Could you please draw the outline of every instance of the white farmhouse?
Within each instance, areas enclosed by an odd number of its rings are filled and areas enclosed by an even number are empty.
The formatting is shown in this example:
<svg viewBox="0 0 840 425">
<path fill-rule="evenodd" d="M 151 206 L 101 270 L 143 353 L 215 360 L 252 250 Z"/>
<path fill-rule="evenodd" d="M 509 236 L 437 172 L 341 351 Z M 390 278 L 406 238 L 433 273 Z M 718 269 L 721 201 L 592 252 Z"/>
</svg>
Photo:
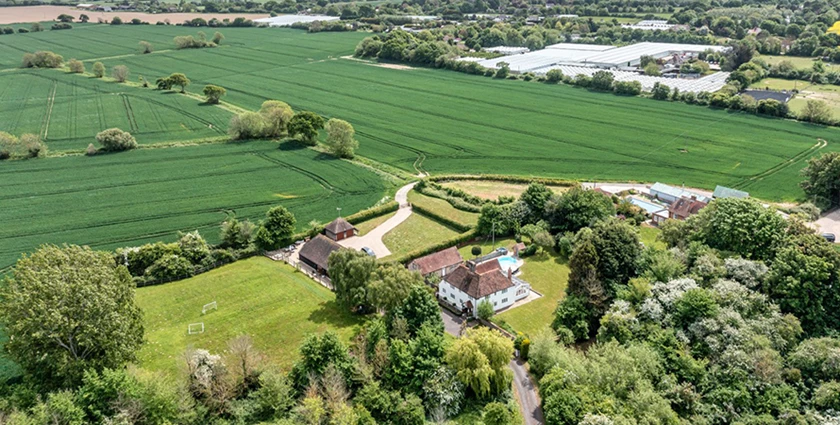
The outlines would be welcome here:
<svg viewBox="0 0 840 425">
<path fill-rule="evenodd" d="M 516 301 L 526 298 L 530 295 L 531 289 L 529 284 L 513 276 L 510 270 L 506 272 L 502 271 L 499 262 L 494 259 L 477 265 L 472 261 L 460 265 L 452 271 L 443 276 L 439 284 L 438 295 L 441 300 L 470 315 L 477 318 L 477 308 L 480 302 L 487 300 L 493 304 L 495 311 L 499 311 L 513 305 Z"/>
</svg>

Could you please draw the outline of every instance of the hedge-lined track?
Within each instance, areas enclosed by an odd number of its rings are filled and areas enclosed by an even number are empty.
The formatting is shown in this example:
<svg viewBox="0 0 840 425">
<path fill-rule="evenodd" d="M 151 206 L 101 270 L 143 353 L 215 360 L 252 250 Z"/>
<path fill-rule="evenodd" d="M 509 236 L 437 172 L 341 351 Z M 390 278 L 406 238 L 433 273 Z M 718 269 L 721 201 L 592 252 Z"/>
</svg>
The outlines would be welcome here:
<svg viewBox="0 0 840 425">
<path fill-rule="evenodd" d="M 375 173 L 306 149 L 295 149 L 287 143 L 282 150 L 273 142 L 231 143 L 179 148 L 147 149 L 124 153 L 91 157 L 80 156 L 33 161 L 4 162 L 0 168 L 0 178 L 3 182 L 3 207 L 0 211 L 0 268 L 8 266 L 24 252 L 29 252 L 42 243 L 67 243 L 86 244 L 98 248 L 112 248 L 175 238 L 177 231 L 199 230 L 212 242 L 218 241 L 218 226 L 229 210 L 244 218 L 259 219 L 270 206 L 284 205 L 298 217 L 300 229 L 313 218 L 325 222 L 335 217 L 337 207 L 342 207 L 342 213 L 351 214 L 375 204 L 385 193 L 383 182 Z M 313 179 L 313 175 L 333 190 L 326 189 Z"/>
</svg>

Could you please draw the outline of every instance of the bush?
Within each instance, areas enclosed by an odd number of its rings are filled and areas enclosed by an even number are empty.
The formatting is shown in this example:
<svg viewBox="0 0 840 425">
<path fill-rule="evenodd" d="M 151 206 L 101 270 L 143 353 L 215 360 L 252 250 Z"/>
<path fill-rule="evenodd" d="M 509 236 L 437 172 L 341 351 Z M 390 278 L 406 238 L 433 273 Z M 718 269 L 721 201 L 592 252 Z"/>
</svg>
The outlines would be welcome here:
<svg viewBox="0 0 840 425">
<path fill-rule="evenodd" d="M 207 103 L 213 104 L 217 104 L 220 102 L 220 98 L 226 94 L 226 90 L 222 87 L 214 85 L 206 85 L 203 90 L 203 92 L 207 99 Z"/>
<path fill-rule="evenodd" d="M 128 80 L 130 72 L 127 66 L 123 65 L 118 65 L 112 68 L 112 77 L 118 82 L 122 83 Z"/>
<path fill-rule="evenodd" d="M 553 83 L 558 83 L 562 81 L 563 77 L 563 72 L 558 69 L 552 69 L 547 72 L 546 77 L 546 82 Z"/>
<path fill-rule="evenodd" d="M 63 57 L 52 52 L 46 51 L 39 51 L 33 54 L 29 53 L 24 54 L 22 64 L 22 68 L 58 68 L 62 66 L 63 62 Z"/>
<path fill-rule="evenodd" d="M 146 41 L 140 41 L 139 43 L 141 50 L 142 54 L 148 54 L 153 52 L 153 48 L 152 44 Z"/>
<path fill-rule="evenodd" d="M 71 24 L 67 23 L 56 23 L 51 26 L 51 30 L 66 30 L 71 29 L 73 28 Z"/>
<path fill-rule="evenodd" d="M 531 341 L 530 343 L 530 339 L 526 338 L 521 342 L 520 354 L 520 358 L 523 360 L 527 361 L 529 356 L 530 347 Z"/>
<path fill-rule="evenodd" d="M 344 218 L 353 225 L 359 223 L 399 210 L 399 203 L 395 201 L 392 201 L 385 204 L 360 211 Z"/>
<path fill-rule="evenodd" d="M 256 112 L 245 112 L 234 116 L 232 116 L 228 131 L 230 136 L 234 140 L 257 139 L 262 138 L 265 130 L 266 123 L 262 115 Z"/>
<path fill-rule="evenodd" d="M 495 310 L 493 305 L 490 301 L 485 299 L 478 303 L 477 312 L 478 318 L 487 321 L 495 314 Z"/>
<path fill-rule="evenodd" d="M 68 61 L 68 67 L 70 71 L 70 72 L 80 74 L 85 72 L 85 68 L 84 63 L 80 61 L 75 59 L 72 59 Z"/>
<path fill-rule="evenodd" d="M 145 271 L 145 275 L 154 279 L 163 280 L 188 277 L 194 275 L 194 268 L 191 262 L 187 259 L 178 255 L 168 255 L 159 259 Z"/>
<path fill-rule="evenodd" d="M 95 147 L 91 142 L 88 147 L 86 149 L 85 154 L 88 156 L 92 156 L 96 154 L 97 153 L 97 149 Z"/>
<path fill-rule="evenodd" d="M 45 143 L 41 141 L 40 137 L 38 135 L 30 134 L 23 134 L 20 138 L 20 144 L 24 151 L 24 155 L 29 158 L 34 158 L 46 156 L 47 151 L 47 147 Z"/>
<path fill-rule="evenodd" d="M 112 128 L 102 131 L 96 135 L 96 140 L 102 145 L 105 150 L 113 152 L 129 150 L 138 147 L 135 138 L 129 133 L 116 128 Z"/>
<path fill-rule="evenodd" d="M 92 72 L 96 78 L 100 78 L 104 77 L 105 73 L 105 69 L 104 65 L 100 62 L 95 62 L 92 68 Z"/>
</svg>

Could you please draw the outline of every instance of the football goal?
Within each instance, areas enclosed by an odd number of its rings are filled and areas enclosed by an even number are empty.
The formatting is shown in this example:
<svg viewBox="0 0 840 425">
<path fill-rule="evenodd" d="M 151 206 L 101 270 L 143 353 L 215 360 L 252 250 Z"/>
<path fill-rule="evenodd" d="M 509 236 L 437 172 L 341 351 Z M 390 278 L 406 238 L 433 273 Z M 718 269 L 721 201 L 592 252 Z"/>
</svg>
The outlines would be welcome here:
<svg viewBox="0 0 840 425">
<path fill-rule="evenodd" d="M 212 302 L 204 305 L 202 309 L 202 314 L 206 314 L 209 311 L 213 310 L 217 310 L 217 303 L 218 302 L 214 301 Z"/>
<path fill-rule="evenodd" d="M 201 323 L 197 323 L 189 324 L 188 327 L 188 334 L 190 335 L 204 333 L 204 324 L 202 321 Z"/>
</svg>

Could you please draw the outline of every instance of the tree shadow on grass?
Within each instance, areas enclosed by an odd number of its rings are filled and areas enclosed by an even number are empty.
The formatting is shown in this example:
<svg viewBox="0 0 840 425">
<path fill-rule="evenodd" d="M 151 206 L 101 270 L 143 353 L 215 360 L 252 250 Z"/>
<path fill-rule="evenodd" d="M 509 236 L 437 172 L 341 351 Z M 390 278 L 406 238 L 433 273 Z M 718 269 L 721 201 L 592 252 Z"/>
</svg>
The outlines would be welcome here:
<svg viewBox="0 0 840 425">
<path fill-rule="evenodd" d="M 359 320 L 350 312 L 345 310 L 334 300 L 330 300 L 325 302 L 320 303 L 317 309 L 312 310 L 308 318 L 309 321 L 316 324 L 327 324 L 333 327 L 348 327 L 359 323 Z"/>
<path fill-rule="evenodd" d="M 279 145 L 278 149 L 282 151 L 297 151 L 306 149 L 307 147 L 298 141 L 291 139 L 284 139 Z"/>
</svg>

